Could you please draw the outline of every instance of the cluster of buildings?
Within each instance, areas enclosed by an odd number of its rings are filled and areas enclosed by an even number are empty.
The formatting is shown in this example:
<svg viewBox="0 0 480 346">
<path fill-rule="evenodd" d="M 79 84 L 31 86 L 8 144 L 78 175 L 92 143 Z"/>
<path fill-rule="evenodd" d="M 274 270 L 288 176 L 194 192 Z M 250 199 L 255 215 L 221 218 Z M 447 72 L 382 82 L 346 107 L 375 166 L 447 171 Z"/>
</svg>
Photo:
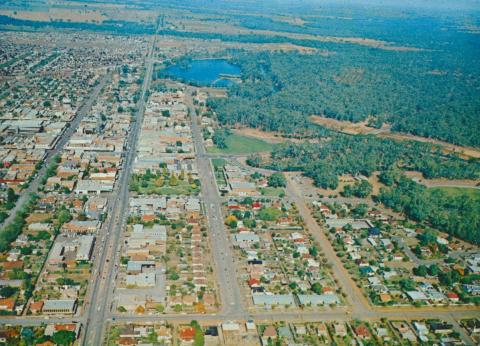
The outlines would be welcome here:
<svg viewBox="0 0 480 346">
<path fill-rule="evenodd" d="M 305 228 L 295 206 L 285 199 L 252 197 L 238 198 L 230 197 L 226 203 L 226 227 L 230 232 L 239 262 L 243 287 L 251 298 L 251 303 L 258 308 L 289 307 L 299 306 L 306 307 L 328 306 L 341 304 L 341 294 L 332 277 L 326 263 L 320 255 L 318 249 Z"/>
<path fill-rule="evenodd" d="M 134 95 L 139 87 L 135 80 L 141 77 L 139 71 L 136 76 L 117 70 L 87 115 L 82 118 L 75 132 L 55 158 L 40 181 L 40 185 L 34 201 L 30 207 L 20 235 L 11 243 L 5 260 L 0 263 L 7 270 L 3 271 L 0 287 L 11 287 L 9 297 L 1 297 L 5 304 L 0 309 L 9 313 L 24 314 L 65 315 L 74 315 L 81 312 L 81 308 L 85 300 L 93 271 L 93 262 L 96 251 L 104 236 L 103 224 L 108 214 L 114 188 L 123 164 L 123 154 L 127 146 L 127 140 L 130 129 L 131 113 L 135 106 Z M 125 111 L 119 111 L 119 107 L 124 107 Z"/>
<path fill-rule="evenodd" d="M 189 119 L 182 92 L 154 92 L 149 96 L 137 148 L 137 153 L 133 166 L 134 173 L 130 187 L 131 193 L 129 200 L 129 222 L 123 234 L 122 260 L 117 283 L 117 310 L 125 313 L 164 312 L 207 312 L 215 309 L 217 303 L 203 203 L 199 195 L 199 183 Z"/>
<path fill-rule="evenodd" d="M 121 72 L 113 74 L 113 79 L 88 115 L 82 119 L 77 130 L 65 146 L 61 158 L 56 167 L 55 174 L 47 178 L 44 185 L 44 192 L 48 197 L 61 202 L 71 215 L 62 223 L 57 237 L 52 247 L 35 289 L 29 311 L 34 314 L 75 314 L 85 299 L 91 275 L 95 244 L 104 236 L 102 226 L 109 210 L 108 206 L 123 162 L 123 153 L 127 146 L 127 140 L 130 129 L 131 113 L 135 105 L 133 98 L 138 87 L 133 77 Z M 65 204 L 65 193 L 73 199 L 70 203 Z M 125 111 L 119 111 L 119 107 L 124 107 Z"/>
<path fill-rule="evenodd" d="M 180 91 L 175 92 L 154 92 L 149 97 L 142 126 L 142 132 L 137 145 L 137 155 L 134 166 L 134 173 L 145 173 L 148 168 L 153 172 L 161 168 L 165 167 L 168 172 L 178 175 L 181 173 L 196 175 L 197 173 L 194 162 L 194 155 L 192 135 L 189 123 L 187 108 L 184 102 L 184 94 Z"/>
<path fill-rule="evenodd" d="M 111 345 L 125 345 L 130 346 L 139 345 L 146 342 L 143 341 L 148 340 L 151 344 L 172 345 L 174 336 L 174 327 L 164 322 L 154 323 L 143 324 L 139 323 L 135 324 L 117 325 L 112 325 L 109 331 L 108 339 Z"/>
<path fill-rule="evenodd" d="M 189 324 L 170 324 L 162 322 L 145 324 L 140 323 L 121 325 L 114 324 L 110 329 L 109 340 L 116 345 L 143 345 L 147 339 L 165 345 L 175 344 L 185 346 L 197 344 L 201 339 L 204 345 L 236 345 L 240 344 L 250 346 L 287 345 L 297 346 L 342 344 L 360 345 L 371 344 L 375 345 L 416 344 L 464 345 L 454 330 L 453 326 L 445 321 L 437 320 L 421 320 L 405 321 L 401 320 L 364 322 L 360 321 L 308 322 L 288 323 L 284 322 L 266 323 L 256 323 L 252 320 L 246 321 L 226 321 L 219 323 L 200 323 L 193 321 Z M 472 325 L 473 320 L 464 322 Z"/>
<path fill-rule="evenodd" d="M 219 189 L 223 194 L 227 194 L 233 196 L 254 196 L 258 195 L 258 188 L 263 186 L 257 182 L 252 181 L 246 169 L 237 165 L 231 164 L 227 164 L 221 167 L 221 171 L 223 178 L 224 184 L 219 185 Z"/>
<path fill-rule="evenodd" d="M 3 189 L 12 188 L 19 193 L 22 189 L 32 178 L 45 158 L 48 151 L 53 149 L 66 130 L 69 122 L 73 120 L 78 109 L 98 78 L 98 74 L 87 71 L 83 73 L 75 72 L 66 76 L 53 79 L 47 76 L 39 76 L 33 77 L 23 82 L 16 82 L 16 85 L 11 87 L 8 98 L 0 99 L 0 132 L 1 136 L 0 163 L 0 184 Z"/>
<path fill-rule="evenodd" d="M 0 326 L 0 343 L 18 345 L 18 344 L 27 343 L 35 345 L 49 346 L 53 346 L 57 344 L 58 340 L 62 340 L 66 337 L 76 342 L 79 339 L 81 331 L 81 323 L 46 323 L 39 326 L 32 327 L 30 326 L 21 327 L 17 326 Z"/>
<path fill-rule="evenodd" d="M 135 65 L 144 56 L 148 43 L 148 38 L 141 36 L 125 36 L 102 34 L 89 32 L 69 33 L 57 31 L 53 32 L 30 32 L 6 31 L 2 36 L 0 62 L 0 79 L 14 76 L 22 79 L 26 74 L 45 74 L 57 76 L 77 70 L 80 71 L 95 70 L 107 67 L 115 67 L 121 65 Z"/>
<path fill-rule="evenodd" d="M 338 255 L 374 304 L 381 305 L 445 305 L 473 303 L 478 295 L 478 281 L 475 276 L 479 273 L 479 260 L 478 249 L 432 230 L 408 228 L 404 223 L 387 216 L 377 209 L 367 208 L 360 216 L 354 207 L 343 205 L 329 205 L 314 201 L 311 211 L 316 215 L 318 222 L 324 223 L 327 234 Z M 461 281 L 468 281 L 469 285 L 462 284 Z"/>
<path fill-rule="evenodd" d="M 136 64 L 145 53 L 145 48 L 148 43 L 147 38 L 142 37 L 116 36 L 89 34 L 6 32 L 2 35 L 0 63 L 0 192 L 2 196 L 9 187 L 17 193 L 21 193 L 34 177 L 49 151 L 53 149 L 62 137 L 92 88 L 108 68 L 115 68 L 121 65 Z M 85 131 L 80 136 L 87 136 L 88 129 L 84 127 Z M 136 73 L 131 73 L 128 78 L 134 78 Z M 95 142 L 81 144 L 93 146 Z M 96 123 L 93 116 L 89 121 Z"/>
</svg>

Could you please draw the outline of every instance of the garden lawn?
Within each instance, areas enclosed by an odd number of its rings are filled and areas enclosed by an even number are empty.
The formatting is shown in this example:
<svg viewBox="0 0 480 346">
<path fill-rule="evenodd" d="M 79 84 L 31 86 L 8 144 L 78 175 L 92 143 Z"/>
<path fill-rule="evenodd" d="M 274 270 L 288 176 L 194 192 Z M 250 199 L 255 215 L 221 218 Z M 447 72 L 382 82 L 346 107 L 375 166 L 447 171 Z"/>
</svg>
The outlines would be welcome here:
<svg viewBox="0 0 480 346">
<path fill-rule="evenodd" d="M 238 135 L 236 134 L 231 134 L 225 139 L 227 147 L 228 148 L 222 149 L 215 147 L 211 147 L 206 150 L 211 153 L 236 154 L 247 154 L 259 152 L 268 152 L 272 151 L 275 146 L 275 144 L 268 143 L 260 139 Z"/>
</svg>

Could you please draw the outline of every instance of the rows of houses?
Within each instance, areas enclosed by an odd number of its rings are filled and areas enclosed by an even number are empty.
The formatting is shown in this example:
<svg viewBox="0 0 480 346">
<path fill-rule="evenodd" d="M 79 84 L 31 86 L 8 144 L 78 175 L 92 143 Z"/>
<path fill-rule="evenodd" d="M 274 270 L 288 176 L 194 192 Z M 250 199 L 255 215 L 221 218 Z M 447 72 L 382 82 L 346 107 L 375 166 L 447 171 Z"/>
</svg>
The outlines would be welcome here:
<svg viewBox="0 0 480 346">
<path fill-rule="evenodd" d="M 198 178 L 189 119 L 183 93 L 178 92 L 154 92 L 149 97 L 141 129 L 134 166 L 134 182 L 131 186 L 131 195 L 129 201 L 129 222 L 123 234 L 122 263 L 117 283 L 119 288 L 117 310 L 121 312 L 134 313 L 173 311 L 204 312 L 215 309 L 216 299 L 205 218 L 197 182 Z"/>
<path fill-rule="evenodd" d="M 295 205 L 285 199 L 256 197 L 229 198 L 226 204 L 226 227 L 231 233 L 233 243 L 236 249 L 236 254 L 240 260 L 241 277 L 243 282 L 243 288 L 251 298 L 251 304 L 257 308 L 294 307 L 315 308 L 319 306 L 329 306 L 341 304 L 341 296 L 329 270 L 319 255 L 318 250 L 296 209 Z"/>
<path fill-rule="evenodd" d="M 402 221 L 387 216 L 378 210 L 367 208 L 360 217 L 355 206 L 339 205 L 335 206 L 314 202 L 311 207 L 319 223 L 322 223 L 335 249 L 348 269 L 354 269 L 354 276 L 374 304 L 383 305 L 398 305 L 413 304 L 417 305 L 460 304 L 468 303 L 478 294 L 475 290 L 479 283 L 475 276 L 478 272 L 478 254 L 475 247 L 455 239 L 448 240 L 447 236 L 433 230 L 426 230 L 422 228 L 412 229 Z M 470 287 L 460 283 L 462 277 L 466 279 L 471 276 Z M 428 258 L 422 255 L 428 252 L 424 249 L 436 249 L 432 257 L 430 250 Z"/>
<path fill-rule="evenodd" d="M 186 346 L 198 343 L 201 338 L 203 345 L 232 345 L 263 346 L 280 344 L 294 346 L 345 344 L 359 345 L 370 344 L 427 344 L 450 345 L 464 345 L 463 341 L 456 334 L 452 325 L 440 320 L 416 320 L 408 322 L 400 320 L 363 322 L 358 320 L 352 321 L 300 322 L 295 323 L 281 322 L 258 324 L 251 320 L 246 321 L 225 321 L 217 323 L 200 323 L 193 321 L 188 324 L 180 324 L 176 325 L 162 322 L 144 324 L 140 323 L 113 325 L 109 334 L 115 344 L 120 345 L 141 345 L 145 339 L 166 345 L 176 344 Z"/>
<path fill-rule="evenodd" d="M 130 117 L 128 113 L 118 112 L 119 103 L 127 102 L 130 108 L 134 106 L 133 98 L 138 86 L 133 78 L 132 83 L 119 83 L 125 76 L 118 70 L 86 117 L 82 119 L 74 135 L 48 168 L 46 176 L 41 177 L 40 186 L 36 197 L 29 209 L 22 232 L 11 245 L 3 267 L 10 268 L 3 273 L 2 287 L 12 287 L 11 296 L 3 297 L 9 304 L 5 311 L 12 313 L 56 315 L 74 315 L 80 313 L 91 280 L 93 261 L 100 241 L 103 237 L 103 224 L 109 210 L 109 201 L 113 198 L 111 192 L 114 187 L 123 163 L 122 155 L 126 147 L 130 124 Z M 92 135 L 113 149 L 107 152 L 88 147 L 75 147 L 71 144 L 88 130 L 95 121 L 96 126 Z M 109 185 L 110 189 L 102 191 L 81 188 L 83 182 L 89 181 Z"/>
</svg>

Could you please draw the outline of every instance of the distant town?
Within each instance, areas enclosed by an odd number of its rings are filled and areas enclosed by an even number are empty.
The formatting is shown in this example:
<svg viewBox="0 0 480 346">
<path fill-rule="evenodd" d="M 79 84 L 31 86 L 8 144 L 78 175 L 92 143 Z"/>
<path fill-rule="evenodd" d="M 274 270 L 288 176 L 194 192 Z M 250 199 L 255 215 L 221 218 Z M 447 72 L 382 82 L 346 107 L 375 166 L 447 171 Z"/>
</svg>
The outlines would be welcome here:
<svg viewBox="0 0 480 346">
<path fill-rule="evenodd" d="M 474 140 L 417 133 L 373 112 L 363 122 L 329 116 L 329 108 L 321 118 L 306 101 L 298 100 L 283 76 L 297 77 L 283 65 L 315 57 L 326 59 L 353 48 L 405 56 L 420 54 L 428 48 L 340 35 L 323 36 L 304 32 L 312 24 L 342 18 L 307 14 L 309 4 L 296 10 L 278 5 L 278 13 L 258 9 L 258 19 L 244 12 L 252 4 L 224 4 L 210 13 L 194 4 L 139 2 L 128 3 L 57 1 L 47 4 L 39 0 L 28 6 L 12 0 L 0 6 L 0 345 L 289 345 L 475 345 L 480 343 L 480 241 L 478 237 L 480 151 Z M 340 72 L 332 78 L 351 87 L 368 74 L 361 67 Z M 329 103 L 303 90 L 304 98 Z M 428 78 L 444 75 L 435 69 Z"/>
</svg>

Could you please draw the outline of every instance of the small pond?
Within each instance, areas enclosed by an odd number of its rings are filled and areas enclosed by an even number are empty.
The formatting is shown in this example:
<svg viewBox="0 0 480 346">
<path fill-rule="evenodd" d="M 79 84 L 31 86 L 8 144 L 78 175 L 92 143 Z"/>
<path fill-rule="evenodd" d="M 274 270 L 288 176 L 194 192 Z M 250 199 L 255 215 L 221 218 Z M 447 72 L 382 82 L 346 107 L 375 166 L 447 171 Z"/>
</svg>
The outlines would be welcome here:
<svg viewBox="0 0 480 346">
<path fill-rule="evenodd" d="M 234 81 L 240 77 L 241 71 L 239 67 L 230 63 L 224 59 L 206 59 L 204 60 L 194 60 L 188 64 L 188 66 L 173 65 L 167 68 L 163 72 L 164 75 L 173 77 L 188 82 L 205 86 L 225 87 L 231 85 Z"/>
</svg>

